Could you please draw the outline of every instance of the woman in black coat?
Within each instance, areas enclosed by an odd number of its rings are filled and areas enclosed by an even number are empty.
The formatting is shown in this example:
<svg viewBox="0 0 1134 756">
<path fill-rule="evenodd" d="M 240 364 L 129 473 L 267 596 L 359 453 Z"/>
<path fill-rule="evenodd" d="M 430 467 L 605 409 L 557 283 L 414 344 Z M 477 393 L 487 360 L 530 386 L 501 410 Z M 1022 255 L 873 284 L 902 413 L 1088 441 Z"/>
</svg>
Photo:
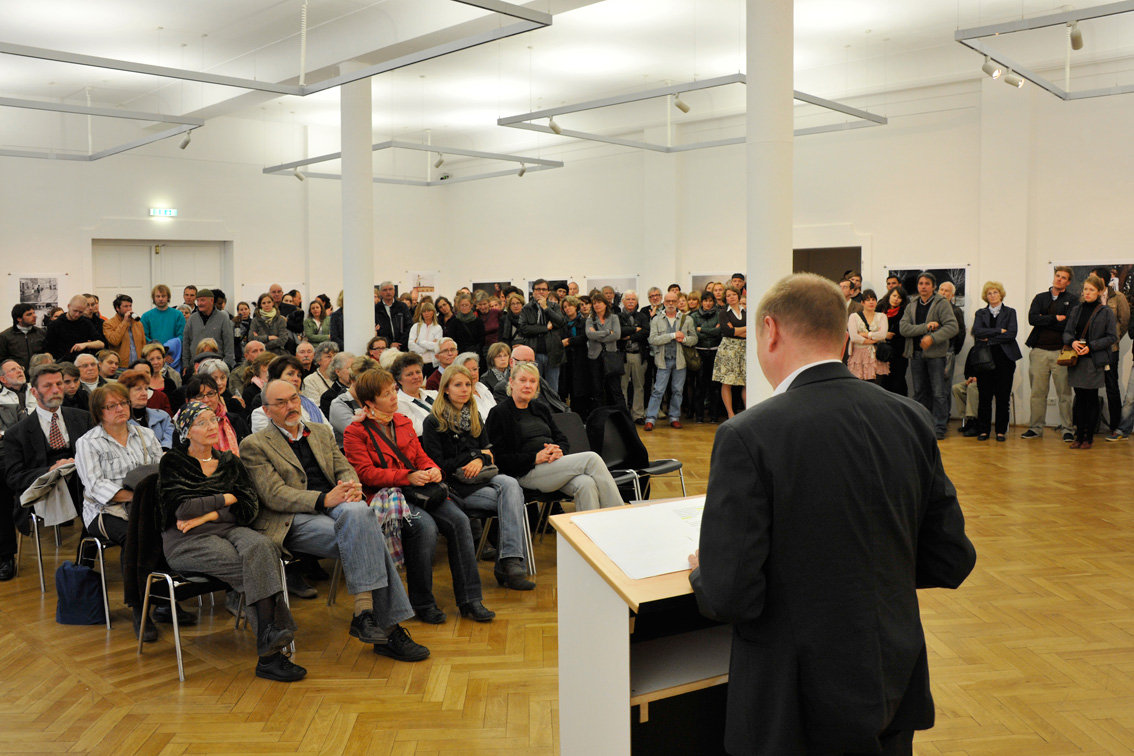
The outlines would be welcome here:
<svg viewBox="0 0 1134 756">
<path fill-rule="evenodd" d="M 978 441 L 988 440 L 990 431 L 993 398 L 996 403 L 996 435 L 998 443 L 1005 441 L 1008 428 L 1010 400 L 1016 364 L 1022 355 L 1016 340 L 1018 332 L 1017 316 L 1015 310 L 1003 304 L 1005 294 L 1003 285 L 995 281 L 989 281 L 984 284 L 981 297 L 989 306 L 976 312 L 971 330 L 977 345 L 985 344 L 989 346 L 995 369 L 977 374 L 978 406 L 977 425 Z"/>
<path fill-rule="evenodd" d="M 560 372 L 560 386 L 554 388 L 565 402 L 569 400 L 573 411 L 586 418 L 597 404 L 595 400 L 596 389 L 588 356 L 586 329 L 586 321 L 579 312 L 579 298 L 568 295 L 560 305 L 568 320 L 561 330 L 566 357 Z"/>
<path fill-rule="evenodd" d="M 1063 341 L 1078 355 L 1077 363 L 1068 369 L 1068 381 L 1074 390 L 1073 419 L 1075 427 L 1075 439 L 1070 445 L 1072 449 L 1091 449 L 1094 431 L 1099 421 L 1098 389 L 1105 388 L 1105 372 L 1110 368 L 1109 357 L 1110 347 L 1118 340 L 1116 315 L 1102 300 L 1101 295 L 1107 285 L 1097 276 L 1091 274 L 1083 284 L 1081 301 L 1070 310 L 1065 325 Z"/>
<path fill-rule="evenodd" d="M 461 294 L 456 297 L 456 305 L 457 311 L 454 317 L 445 324 L 443 329 L 445 336 L 453 339 L 457 344 L 457 353 L 471 352 L 480 353 L 484 345 L 485 335 L 484 324 L 473 307 L 472 298 L 467 294 Z"/>
<path fill-rule="evenodd" d="M 888 322 L 887 340 L 891 347 L 890 369 L 888 375 L 882 376 L 881 385 L 889 391 L 904 396 L 909 396 L 906 374 L 908 367 L 908 360 L 904 355 L 905 338 L 900 333 L 899 326 L 908 302 L 908 295 L 900 285 L 889 291 L 878 305 L 878 310 L 886 314 Z"/>
</svg>

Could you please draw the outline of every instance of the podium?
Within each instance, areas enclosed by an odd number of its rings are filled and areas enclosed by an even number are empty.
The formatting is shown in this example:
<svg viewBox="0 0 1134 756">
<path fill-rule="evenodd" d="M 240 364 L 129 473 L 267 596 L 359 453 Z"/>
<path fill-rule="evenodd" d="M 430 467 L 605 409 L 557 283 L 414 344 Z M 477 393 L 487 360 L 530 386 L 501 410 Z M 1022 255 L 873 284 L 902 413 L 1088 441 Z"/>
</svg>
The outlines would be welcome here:
<svg viewBox="0 0 1134 756">
<path fill-rule="evenodd" d="M 707 620 L 698 613 L 688 578 L 688 570 L 638 580 L 630 579 L 575 523 L 576 518 L 601 517 L 624 507 L 558 515 L 549 519 L 560 537 L 557 549 L 558 590 L 560 753 L 564 756 L 627 756 L 640 747 L 647 727 L 658 730 L 657 718 L 650 724 L 651 703 L 656 710 L 669 699 L 705 691 L 716 695 L 699 716 L 695 706 L 670 707 L 666 721 L 677 711 L 709 729 L 710 739 L 723 740 L 723 694 L 727 683 L 732 627 Z M 697 753 L 723 752 L 723 747 L 699 737 Z M 690 733 L 690 722 L 668 722 L 684 733 Z M 668 735 L 651 734 L 672 744 Z M 686 752 L 675 747 L 667 752 Z"/>
</svg>

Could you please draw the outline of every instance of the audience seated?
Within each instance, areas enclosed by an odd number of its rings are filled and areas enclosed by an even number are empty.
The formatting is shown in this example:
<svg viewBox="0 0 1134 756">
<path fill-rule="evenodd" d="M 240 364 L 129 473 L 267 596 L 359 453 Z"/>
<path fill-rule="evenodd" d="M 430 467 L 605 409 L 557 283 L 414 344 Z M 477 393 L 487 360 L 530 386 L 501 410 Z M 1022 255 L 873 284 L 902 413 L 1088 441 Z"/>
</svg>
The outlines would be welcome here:
<svg viewBox="0 0 1134 756">
<path fill-rule="evenodd" d="M 100 378 L 108 382 L 116 380 L 120 363 L 118 357 L 117 353 L 109 349 L 103 349 L 98 352 L 96 356 L 98 363 L 98 369 Z"/>
<path fill-rule="evenodd" d="M 413 353 L 406 353 L 399 356 L 393 363 L 391 372 L 399 387 L 398 396 L 398 411 L 412 421 L 415 435 L 420 436 L 423 431 L 423 422 L 429 415 L 437 392 L 422 388 L 423 380 L 421 356 Z"/>
<path fill-rule="evenodd" d="M 302 390 L 302 369 L 298 359 L 290 355 L 275 358 L 267 369 L 267 381 L 282 379 L 294 385 L 297 391 Z M 306 423 L 314 424 L 321 423 L 330 428 L 330 423 L 317 405 L 309 399 L 300 394 L 302 419 Z M 252 410 L 250 416 L 250 423 L 253 433 L 267 426 L 269 420 L 261 405 L 262 393 L 249 404 Z"/>
<path fill-rule="evenodd" d="M 295 346 L 295 355 L 302 367 L 302 376 L 305 380 L 316 369 L 315 358 L 315 348 L 310 342 L 301 342 Z"/>
<path fill-rule="evenodd" d="M 29 391 L 25 381 L 24 370 L 17 360 L 9 358 L 0 363 L 0 461 L 3 454 L 2 443 L 3 435 L 11 428 L 28 416 L 29 409 L 34 412 L 34 399 L 32 408 L 28 406 Z M 11 489 L 0 474 L 0 582 L 11 580 L 16 572 L 15 555 L 17 550 L 16 531 L 16 503 Z M 27 513 L 20 507 L 21 531 Z"/>
<path fill-rule="evenodd" d="M 355 358 L 353 354 L 344 351 L 336 353 L 332 359 L 330 366 L 330 370 L 335 379 L 330 388 L 323 392 L 318 401 L 320 410 L 325 416 L 329 416 L 331 402 L 338 396 L 347 390 L 350 384 L 351 366 Z"/>
<path fill-rule="evenodd" d="M 458 342 L 454 339 L 446 335 L 438 344 L 438 350 L 436 354 L 437 368 L 427 379 L 425 383 L 425 388 L 433 392 L 437 391 L 443 371 L 453 364 L 459 352 Z"/>
<path fill-rule="evenodd" d="M 230 369 L 221 359 L 205 360 L 197 365 L 196 375 L 206 375 L 212 378 L 217 387 L 220 403 L 223 407 L 223 415 L 231 414 L 243 417 L 247 414 L 242 397 L 233 395 L 229 390 L 229 383 Z M 209 408 L 219 415 L 217 409 Z"/>
<path fill-rule="evenodd" d="M 404 661 L 417 661 L 428 657 L 429 649 L 413 642 L 408 632 L 399 623 L 415 615 L 397 573 L 396 564 L 387 549 L 380 523 L 366 504 L 357 475 L 335 444 L 332 430 L 321 425 L 302 422 L 300 394 L 293 384 L 277 379 L 264 386 L 264 407 L 271 423 L 242 442 L 240 455 L 256 488 L 262 506 L 253 526 L 282 548 L 319 557 L 340 559 L 348 590 L 356 602 L 349 635 L 374 645 L 374 652 Z"/>
<path fill-rule="evenodd" d="M 217 419 L 219 431 L 216 447 L 224 451 L 229 451 L 239 456 L 238 444 L 251 432 L 246 418 L 241 414 L 230 412 L 221 399 L 220 386 L 210 374 L 201 373 L 189 379 L 184 386 L 186 402 L 196 400 L 206 405 Z M 177 436 L 177 417 L 174 417 L 174 446 L 179 446 L 184 439 Z"/>
<path fill-rule="evenodd" d="M 246 381 L 251 379 L 245 377 L 257 357 L 264 352 L 264 343 L 254 340 L 248 340 L 244 345 L 242 353 L 244 360 L 231 370 L 229 383 L 231 391 L 235 395 L 241 395 Z"/>
<path fill-rule="evenodd" d="M 318 404 L 324 392 L 330 389 L 335 381 L 335 377 L 332 367 L 333 358 L 339 351 L 337 343 L 330 341 L 323 341 L 314 349 L 314 364 L 315 368 L 304 380 L 302 394 Z"/>
<path fill-rule="evenodd" d="M 496 401 L 491 390 L 480 380 L 480 356 L 474 352 L 467 352 L 457 356 L 454 363 L 468 370 L 471 376 L 473 396 L 476 400 L 476 405 L 482 422 L 486 421 L 489 411 L 496 405 Z"/>
<path fill-rule="evenodd" d="M 539 383 L 539 389 L 533 401 L 547 409 L 552 413 L 558 413 L 570 411 L 556 391 L 541 377 Z M 524 362 L 536 365 L 534 352 L 529 346 L 519 345 L 512 349 L 510 358 L 509 379 L 515 365 Z M 509 381 L 500 381 L 492 392 L 498 406 L 509 397 Z"/>
<path fill-rule="evenodd" d="M 354 383 L 362 373 L 379 369 L 379 363 L 371 358 L 366 356 L 355 357 L 350 366 L 350 387 L 331 401 L 328 417 L 335 434 L 338 445 L 341 449 L 343 445 L 343 435 L 347 426 L 356 419 L 356 414 L 362 410 L 362 406 L 359 402 L 354 392 Z"/>
<path fill-rule="evenodd" d="M 78 355 L 75 359 L 74 364 L 79 371 L 81 384 L 89 393 L 93 393 L 95 389 L 107 383 L 106 379 L 101 377 L 99 371 L 99 363 L 96 356 L 86 353 Z"/>
<path fill-rule="evenodd" d="M 268 369 L 277 356 L 273 352 L 264 351 L 255 358 L 244 376 L 242 395 L 247 414 L 258 405 L 256 398 L 260 393 L 268 378 Z"/>
<path fill-rule="evenodd" d="M 83 386 L 80 380 L 80 373 L 73 363 L 60 363 L 59 366 L 62 371 L 64 392 L 63 401 L 63 406 L 74 409 L 89 412 L 89 402 L 90 394 Z"/>
<path fill-rule="evenodd" d="M 366 355 L 375 360 L 380 360 L 385 351 L 390 348 L 390 341 L 388 337 L 381 335 L 375 335 L 366 343 Z"/>
<path fill-rule="evenodd" d="M 494 391 L 499 383 L 507 380 L 508 373 L 511 356 L 511 347 L 506 343 L 499 341 L 488 348 L 486 369 L 481 376 L 481 381 L 490 391 Z"/>
<path fill-rule="evenodd" d="M 173 444 L 173 426 L 171 416 L 163 410 L 149 408 L 148 376 L 140 371 L 129 370 L 122 374 L 118 383 L 127 390 L 129 403 L 129 424 L 148 429 L 153 433 L 164 450 L 169 450 Z"/>
</svg>

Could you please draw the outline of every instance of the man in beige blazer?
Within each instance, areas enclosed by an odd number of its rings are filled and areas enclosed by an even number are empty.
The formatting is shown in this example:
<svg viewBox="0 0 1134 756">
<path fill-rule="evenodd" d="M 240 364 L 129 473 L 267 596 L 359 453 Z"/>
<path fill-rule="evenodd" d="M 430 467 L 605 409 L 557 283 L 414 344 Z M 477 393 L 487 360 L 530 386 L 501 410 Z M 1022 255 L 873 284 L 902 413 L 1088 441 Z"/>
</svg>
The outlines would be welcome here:
<svg viewBox="0 0 1134 756">
<path fill-rule="evenodd" d="M 357 475 L 337 447 L 332 430 L 321 424 L 305 424 L 302 420 L 299 394 L 292 383 L 273 379 L 262 389 L 263 407 L 271 424 L 241 442 L 240 455 L 257 489 L 261 504 L 259 515 L 252 525 L 286 550 L 327 558 L 340 558 L 348 590 L 356 600 L 350 635 L 374 645 L 374 652 L 403 661 L 417 661 L 428 657 L 429 649 L 414 642 L 398 623 L 415 615 L 387 548 L 378 519 L 363 500 Z"/>
</svg>

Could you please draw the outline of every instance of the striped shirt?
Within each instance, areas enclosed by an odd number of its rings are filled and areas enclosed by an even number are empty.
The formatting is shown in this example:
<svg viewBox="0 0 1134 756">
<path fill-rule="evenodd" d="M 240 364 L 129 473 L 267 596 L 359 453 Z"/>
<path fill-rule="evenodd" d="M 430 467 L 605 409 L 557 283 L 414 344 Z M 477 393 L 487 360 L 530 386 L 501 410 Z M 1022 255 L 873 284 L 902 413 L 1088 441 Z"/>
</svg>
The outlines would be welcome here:
<svg viewBox="0 0 1134 756">
<path fill-rule="evenodd" d="M 102 426 L 98 425 L 79 438 L 75 445 L 75 462 L 77 471 L 84 486 L 83 519 L 88 528 L 97 517 L 112 504 L 111 500 L 122 488 L 126 475 L 134 469 L 143 465 L 158 463 L 164 451 L 152 430 L 128 424 L 128 438 L 125 448 L 112 438 Z"/>
</svg>

